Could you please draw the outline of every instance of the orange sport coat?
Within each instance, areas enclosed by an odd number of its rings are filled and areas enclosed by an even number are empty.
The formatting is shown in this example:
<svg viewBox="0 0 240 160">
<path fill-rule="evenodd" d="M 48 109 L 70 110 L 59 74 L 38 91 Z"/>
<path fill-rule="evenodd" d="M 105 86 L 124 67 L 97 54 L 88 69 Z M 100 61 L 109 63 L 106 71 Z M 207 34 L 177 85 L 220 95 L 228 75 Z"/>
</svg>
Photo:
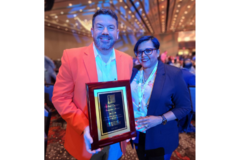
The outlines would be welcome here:
<svg viewBox="0 0 240 160">
<path fill-rule="evenodd" d="M 91 159 L 91 154 L 86 151 L 84 139 L 83 134 L 85 127 L 89 125 L 88 114 L 87 99 L 86 92 L 86 88 L 85 84 L 89 82 L 98 82 L 98 78 L 97 73 L 95 57 L 93 47 L 93 43 L 87 47 L 68 49 L 64 50 L 63 55 L 61 61 L 62 63 L 58 73 L 54 87 L 52 101 L 54 105 L 58 112 L 67 123 L 64 146 L 71 155 L 77 159 L 86 160 Z M 129 80 L 131 76 L 132 72 L 133 62 L 132 57 L 122 52 L 115 50 L 117 72 L 118 80 Z M 121 142 L 121 146 L 123 153 L 125 152 L 122 148 L 126 146 L 126 143 Z"/>
</svg>

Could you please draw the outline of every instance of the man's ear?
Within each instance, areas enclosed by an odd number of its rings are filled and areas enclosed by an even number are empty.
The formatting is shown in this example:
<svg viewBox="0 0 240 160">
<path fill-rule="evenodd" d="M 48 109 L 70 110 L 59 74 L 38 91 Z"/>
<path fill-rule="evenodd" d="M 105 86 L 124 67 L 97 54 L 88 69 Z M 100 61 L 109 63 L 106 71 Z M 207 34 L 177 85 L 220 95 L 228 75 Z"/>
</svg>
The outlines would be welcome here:
<svg viewBox="0 0 240 160">
<path fill-rule="evenodd" d="M 93 38 L 93 28 L 91 28 L 91 33 Z"/>
<path fill-rule="evenodd" d="M 117 29 L 117 40 L 119 37 L 119 29 Z"/>
</svg>

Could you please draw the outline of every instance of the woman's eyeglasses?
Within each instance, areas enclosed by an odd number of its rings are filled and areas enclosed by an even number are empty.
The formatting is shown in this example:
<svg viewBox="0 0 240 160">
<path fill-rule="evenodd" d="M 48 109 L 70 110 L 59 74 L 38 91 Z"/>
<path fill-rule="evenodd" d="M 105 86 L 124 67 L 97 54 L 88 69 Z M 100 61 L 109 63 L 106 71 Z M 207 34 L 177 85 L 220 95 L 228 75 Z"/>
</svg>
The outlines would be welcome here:
<svg viewBox="0 0 240 160">
<path fill-rule="evenodd" d="M 136 52 L 137 56 L 136 54 L 137 57 L 142 57 L 144 51 L 145 55 L 151 55 L 153 51 L 154 50 L 158 50 L 154 48 L 148 48 L 146 49 L 145 50 Z"/>
</svg>

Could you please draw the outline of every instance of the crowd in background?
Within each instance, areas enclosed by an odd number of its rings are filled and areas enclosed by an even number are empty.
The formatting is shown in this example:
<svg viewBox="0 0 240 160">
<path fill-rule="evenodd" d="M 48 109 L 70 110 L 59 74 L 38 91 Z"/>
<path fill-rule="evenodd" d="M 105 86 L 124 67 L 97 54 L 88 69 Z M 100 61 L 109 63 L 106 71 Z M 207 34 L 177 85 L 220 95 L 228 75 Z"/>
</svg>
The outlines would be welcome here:
<svg viewBox="0 0 240 160">
<path fill-rule="evenodd" d="M 174 66 L 180 68 L 184 69 L 195 75 L 196 71 L 195 72 L 196 66 L 196 61 L 195 52 L 193 52 L 187 55 L 183 55 L 169 56 L 167 55 L 167 51 L 166 51 L 161 54 L 161 61 L 166 64 Z M 57 74 L 59 69 L 61 65 L 61 63 L 60 59 L 58 60 L 53 60 L 46 56 L 45 57 L 45 63 L 44 61 L 45 67 L 45 83 L 49 84 L 54 83 L 55 83 L 56 78 L 55 74 Z M 133 58 L 133 62 L 136 66 L 138 63 L 136 58 Z"/>
<path fill-rule="evenodd" d="M 194 86 L 196 85 L 195 81 L 196 67 L 196 57 L 195 52 L 193 52 L 187 55 L 182 55 L 170 56 L 167 55 L 167 51 L 166 51 L 162 53 L 159 58 L 160 58 L 162 62 L 169 65 L 174 66 L 181 69 L 182 71 L 182 75 L 185 81 L 187 86 Z M 135 66 L 139 64 L 137 58 L 133 58 L 133 62 Z"/>
</svg>

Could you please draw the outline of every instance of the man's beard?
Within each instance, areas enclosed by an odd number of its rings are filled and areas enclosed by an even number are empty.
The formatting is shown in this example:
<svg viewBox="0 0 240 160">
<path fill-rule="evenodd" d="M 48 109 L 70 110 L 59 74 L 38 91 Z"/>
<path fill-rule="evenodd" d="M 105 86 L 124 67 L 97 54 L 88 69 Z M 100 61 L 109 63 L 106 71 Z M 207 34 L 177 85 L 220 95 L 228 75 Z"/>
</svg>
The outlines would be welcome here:
<svg viewBox="0 0 240 160">
<path fill-rule="evenodd" d="M 108 50 L 112 48 L 116 41 L 113 39 L 113 37 L 106 35 L 101 35 L 97 37 L 95 37 L 97 38 L 93 37 L 94 43 L 96 46 L 98 48 L 102 50 Z M 99 38 L 108 38 L 109 39 L 109 43 L 105 43 L 101 42 L 101 39 Z"/>
</svg>

